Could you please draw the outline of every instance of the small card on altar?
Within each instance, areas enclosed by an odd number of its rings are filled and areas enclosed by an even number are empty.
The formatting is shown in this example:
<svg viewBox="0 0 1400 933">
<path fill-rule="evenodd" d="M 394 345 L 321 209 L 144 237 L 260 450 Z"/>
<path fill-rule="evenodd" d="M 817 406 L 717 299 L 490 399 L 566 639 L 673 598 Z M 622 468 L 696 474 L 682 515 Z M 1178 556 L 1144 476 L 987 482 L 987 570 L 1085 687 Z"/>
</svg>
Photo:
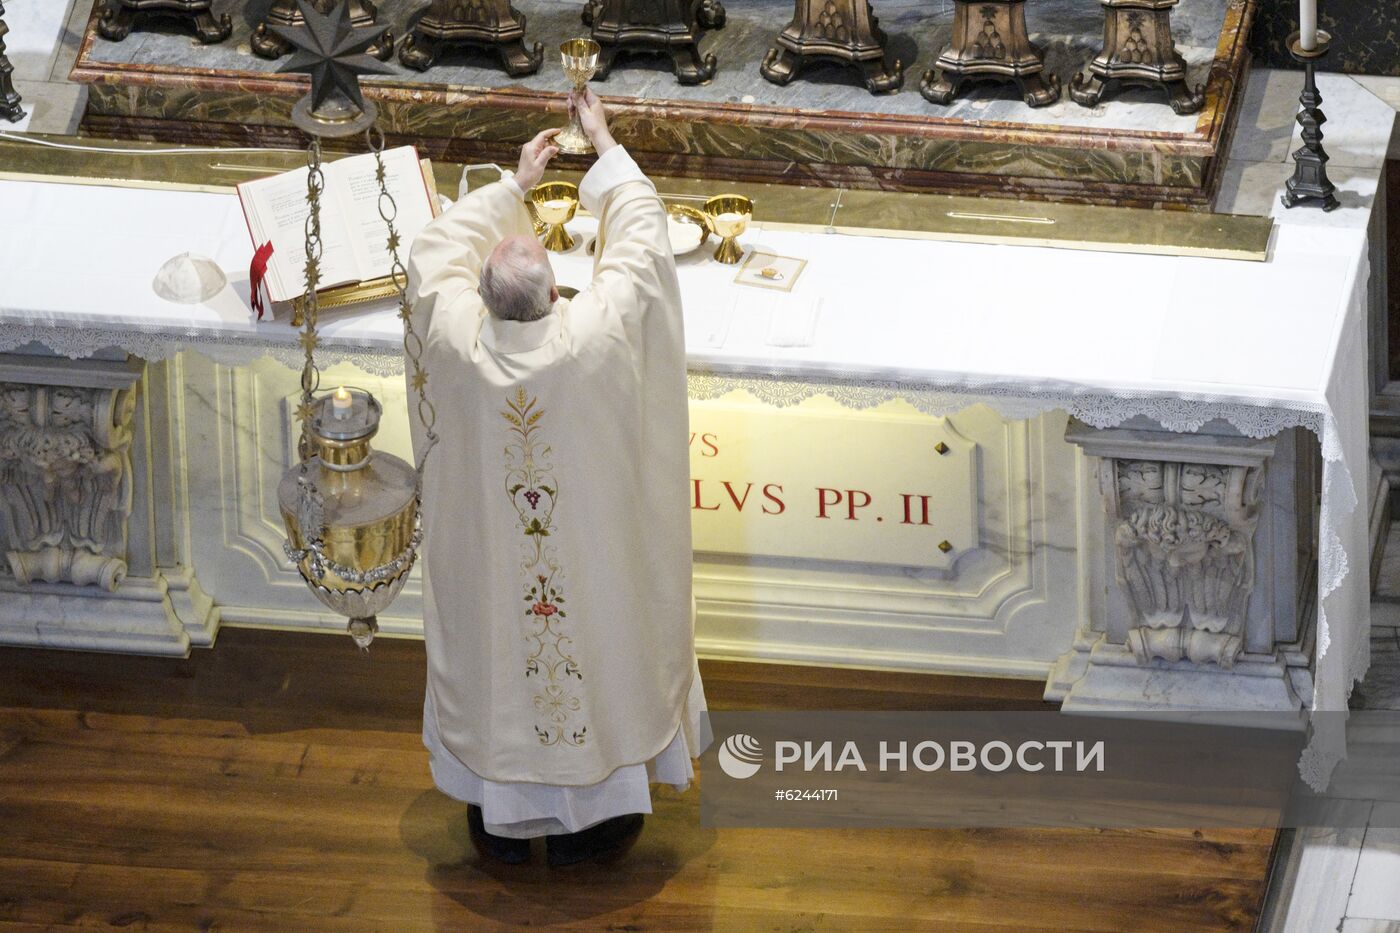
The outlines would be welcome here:
<svg viewBox="0 0 1400 933">
<path fill-rule="evenodd" d="M 735 279 L 737 284 L 753 287 L 784 291 L 791 291 L 808 262 L 804 259 L 780 256 L 776 254 L 762 251 L 754 251 L 747 256 Z"/>
</svg>

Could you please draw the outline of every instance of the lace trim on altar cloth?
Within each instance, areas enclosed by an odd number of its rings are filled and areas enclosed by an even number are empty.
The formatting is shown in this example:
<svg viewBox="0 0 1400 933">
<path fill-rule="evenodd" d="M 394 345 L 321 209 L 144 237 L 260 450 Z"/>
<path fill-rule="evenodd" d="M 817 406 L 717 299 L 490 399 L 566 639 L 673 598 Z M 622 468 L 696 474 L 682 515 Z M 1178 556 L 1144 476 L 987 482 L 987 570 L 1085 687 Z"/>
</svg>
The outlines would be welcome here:
<svg viewBox="0 0 1400 933">
<path fill-rule="evenodd" d="M 980 401 L 991 405 L 1007 418 L 1026 418 L 1061 408 L 1094 427 L 1110 427 L 1141 414 L 1152 418 L 1169 430 L 1187 433 L 1197 431 L 1208 422 L 1220 417 L 1250 437 L 1268 437 L 1290 427 L 1306 427 L 1320 438 L 1326 461 L 1341 459 L 1341 441 L 1320 410 L 1308 410 L 1298 402 L 1258 406 L 1205 395 L 1193 398 L 1132 393 L 1099 394 L 1082 391 L 1043 390 L 1030 383 L 968 380 L 945 386 L 851 378 L 828 378 L 780 374 L 732 374 L 692 371 L 688 380 L 691 399 L 711 399 L 740 389 L 777 408 L 824 395 L 853 410 L 875 407 L 897 398 L 932 416 L 947 416 Z M 116 348 L 147 361 L 167 360 L 183 350 L 192 350 L 222 365 L 241 366 L 267 356 L 294 370 L 301 368 L 303 352 L 290 336 L 287 342 L 261 342 L 240 337 L 9 324 L 0 333 L 0 353 L 36 342 L 69 359 L 86 357 L 105 349 Z M 389 377 L 403 374 L 402 348 L 343 345 L 324 339 L 317 351 L 330 363 L 349 363 L 374 376 Z"/>
<path fill-rule="evenodd" d="M 62 328 L 37 325 L 6 325 L 0 331 L 0 352 L 10 351 L 30 344 L 39 344 L 60 355 L 73 359 L 88 357 L 100 351 L 115 348 L 149 362 L 166 360 L 185 350 L 194 351 L 217 363 L 233 367 L 248 365 L 266 356 L 293 370 L 300 370 L 304 357 L 293 333 L 286 342 L 270 342 L 235 336 L 127 330 L 119 331 L 95 328 Z M 389 348 L 347 346 L 324 341 L 317 347 L 318 354 L 327 364 L 352 363 L 368 374 L 385 378 L 403 374 L 403 352 L 400 346 Z"/>
<path fill-rule="evenodd" d="M 1350 572 L 1350 560 L 1338 529 L 1360 504 L 1335 418 L 1324 408 L 1297 401 L 1246 403 L 1222 395 L 1166 396 L 1127 391 L 1109 394 L 1063 386 L 969 378 L 942 385 L 841 377 L 839 373 L 818 377 L 779 372 L 734 374 L 692 370 L 687 378 L 690 398 L 703 401 L 741 390 L 774 407 L 788 407 L 818 396 L 828 397 L 850 410 L 865 410 L 898 399 L 931 416 L 946 417 L 981 402 L 1008 419 L 1024 419 L 1060 409 L 1094 427 L 1110 428 L 1142 415 L 1175 432 L 1193 433 L 1212 420 L 1223 420 L 1248 437 L 1267 438 L 1294 427 L 1305 428 L 1318 437 L 1324 462 L 1318 557 L 1318 611 L 1314 711 L 1322 691 L 1322 664 L 1332 642 L 1325 602 Z M 189 349 L 225 366 L 243 366 L 267 356 L 294 370 L 301 368 L 302 354 L 296 342 L 261 342 L 240 337 L 8 324 L 0 333 L 0 352 L 36 343 L 69 358 L 83 358 L 113 347 L 150 362 L 167 359 Z M 369 375 L 387 378 L 403 374 L 402 348 L 351 346 L 326 341 L 317 349 L 325 364 L 350 363 Z M 1305 781 L 1319 791 L 1325 787 L 1336 764 L 1345 756 L 1345 734 L 1335 729 L 1325 734 L 1317 727 L 1298 767 Z M 1345 696 L 1369 664 L 1369 638 L 1362 637 L 1342 666 Z"/>
</svg>

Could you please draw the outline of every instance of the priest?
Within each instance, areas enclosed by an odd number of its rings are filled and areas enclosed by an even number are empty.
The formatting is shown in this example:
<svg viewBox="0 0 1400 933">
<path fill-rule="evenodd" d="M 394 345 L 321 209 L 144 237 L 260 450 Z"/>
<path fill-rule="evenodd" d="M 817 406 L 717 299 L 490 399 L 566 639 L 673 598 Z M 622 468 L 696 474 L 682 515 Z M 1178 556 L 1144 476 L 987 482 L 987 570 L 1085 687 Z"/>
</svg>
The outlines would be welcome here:
<svg viewBox="0 0 1400 933">
<path fill-rule="evenodd" d="M 664 206 L 652 184 L 609 132 L 603 105 L 591 90 L 569 98 L 598 155 L 580 185 L 580 201 L 599 221 L 592 281 L 572 299 L 562 298 L 523 201 L 557 151 L 549 129 L 524 145 L 516 175 L 470 192 L 417 236 L 408 266 L 413 320 L 425 343 L 424 366 L 431 374 L 439 440 L 424 477 L 424 605 L 428 669 L 424 731 L 435 782 L 444 793 L 468 803 L 473 836 L 488 853 L 511 864 L 529 858 L 529 838 L 544 836 L 550 864 L 569 864 L 621 847 L 640 831 L 653 781 L 685 789 L 693 776 L 692 763 L 712 739 L 694 650 L 688 476 L 688 415 L 681 299 Z M 426 439 L 415 421 L 414 449 L 420 456 Z"/>
</svg>

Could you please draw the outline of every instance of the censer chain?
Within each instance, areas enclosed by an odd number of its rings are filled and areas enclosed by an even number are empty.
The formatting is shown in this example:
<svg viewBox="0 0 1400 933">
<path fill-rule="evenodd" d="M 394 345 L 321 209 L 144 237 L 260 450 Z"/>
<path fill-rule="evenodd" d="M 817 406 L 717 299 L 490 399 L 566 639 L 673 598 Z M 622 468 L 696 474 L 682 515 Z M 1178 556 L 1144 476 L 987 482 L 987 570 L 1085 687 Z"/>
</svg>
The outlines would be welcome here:
<svg viewBox="0 0 1400 933">
<path fill-rule="evenodd" d="M 318 312 L 317 286 L 320 278 L 320 260 L 322 255 L 321 216 L 321 195 L 324 189 L 324 176 L 321 165 L 321 141 L 314 135 L 308 153 L 307 195 L 308 211 L 304 227 L 304 261 L 305 295 L 303 313 L 303 330 L 300 340 L 304 353 L 304 362 L 300 379 L 301 399 L 297 414 L 301 424 L 298 448 L 300 463 L 298 506 L 300 527 L 308 545 L 296 559 L 310 555 L 313 574 L 319 580 L 323 574 L 324 509 L 322 498 L 309 471 L 309 463 L 313 450 L 311 431 L 315 393 L 319 387 L 320 374 L 314 360 L 314 351 L 319 341 L 317 332 Z M 293 552 L 289 540 L 285 547 L 291 557 Z"/>
<path fill-rule="evenodd" d="M 385 167 L 382 156 L 385 140 L 383 132 L 375 125 L 366 130 L 367 143 L 376 160 L 376 177 L 380 189 L 378 210 L 388 229 L 387 247 L 391 258 L 391 278 L 397 291 L 399 314 L 404 330 L 403 345 L 410 369 L 410 383 L 417 397 L 416 412 L 424 431 L 425 442 L 416 466 L 415 497 L 421 505 L 424 472 L 428 456 L 438 440 L 435 430 L 436 411 L 427 394 L 428 373 L 422 364 L 423 343 L 414 326 L 411 303 L 407 293 L 407 272 L 399 253 L 400 238 L 395 225 L 397 205 L 388 188 Z"/>
<path fill-rule="evenodd" d="M 307 558 L 312 578 L 318 581 L 329 571 L 350 582 L 371 585 L 396 576 L 412 563 L 422 539 L 421 517 L 405 550 L 384 564 L 363 571 L 341 565 L 324 554 L 324 522 L 320 495 L 307 469 L 312 449 L 310 430 L 315 393 L 319 385 L 319 371 L 314 362 L 314 351 L 319 341 L 316 330 L 318 307 L 316 288 L 320 278 L 319 263 L 322 252 L 320 224 L 320 197 L 324 187 L 319 138 L 314 138 L 309 151 L 307 200 L 310 208 L 305 227 L 306 248 L 304 312 L 302 342 L 305 358 L 301 379 L 302 397 L 299 413 L 303 425 L 298 449 L 301 456 L 301 525 L 307 538 L 307 548 L 297 550 L 288 540 L 283 549 L 294 563 Z M 404 327 L 403 346 L 411 368 L 411 384 L 417 397 L 416 412 L 424 429 L 425 443 L 415 468 L 415 504 L 421 506 L 423 480 L 427 457 L 439 439 L 435 433 L 436 411 L 426 392 L 428 374 L 422 363 L 423 344 L 413 325 L 411 304 L 407 292 L 407 271 L 399 252 L 400 238 L 395 225 L 397 205 L 388 189 L 386 171 L 382 156 L 385 141 L 382 131 L 372 126 L 365 135 L 376 162 L 376 179 L 380 187 L 378 210 L 388 229 L 387 246 L 391 259 L 391 277 L 398 294 L 399 315 Z"/>
</svg>

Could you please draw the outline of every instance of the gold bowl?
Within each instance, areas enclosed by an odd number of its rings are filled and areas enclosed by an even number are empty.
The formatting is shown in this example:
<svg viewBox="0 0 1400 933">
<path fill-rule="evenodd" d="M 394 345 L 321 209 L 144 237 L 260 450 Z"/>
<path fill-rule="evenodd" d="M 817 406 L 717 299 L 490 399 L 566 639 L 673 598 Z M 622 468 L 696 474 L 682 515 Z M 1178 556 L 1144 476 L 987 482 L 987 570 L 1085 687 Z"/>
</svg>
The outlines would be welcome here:
<svg viewBox="0 0 1400 933">
<path fill-rule="evenodd" d="M 727 264 L 737 264 L 744 252 L 735 239 L 746 230 L 753 213 L 753 201 L 746 196 L 734 194 L 721 194 L 705 201 L 704 211 L 714 232 L 722 238 L 714 256 L 717 261 Z"/>
<path fill-rule="evenodd" d="M 694 226 L 699 232 L 699 241 L 688 247 L 679 247 L 674 236 L 671 237 L 673 250 L 677 256 L 694 251 L 704 244 L 709 238 L 712 232 L 708 216 L 701 210 L 687 205 L 668 203 L 666 209 L 668 216 L 668 233 L 674 233 L 674 225 Z M 588 238 L 585 247 L 586 254 L 592 257 L 596 253 L 597 236 Z"/>
<path fill-rule="evenodd" d="M 575 184 L 567 182 L 552 182 L 538 185 L 530 191 L 530 199 L 539 218 L 546 226 L 543 244 L 547 250 L 559 252 L 570 250 L 576 242 L 563 226 L 574 217 L 578 204 L 578 189 Z"/>
<path fill-rule="evenodd" d="M 691 225 L 699 229 L 699 239 L 692 248 L 697 249 L 707 241 L 711 232 L 709 219 L 703 211 L 687 205 L 675 204 L 668 204 L 667 209 L 669 219 L 676 224 Z M 673 250 L 679 255 L 683 252 L 678 249 L 673 237 Z M 692 251 L 687 248 L 684 252 Z"/>
<path fill-rule="evenodd" d="M 576 84 L 580 86 L 592 77 L 597 68 L 601 47 L 596 41 L 586 38 L 575 38 L 566 41 L 560 45 L 561 63 L 567 77 Z"/>
</svg>

